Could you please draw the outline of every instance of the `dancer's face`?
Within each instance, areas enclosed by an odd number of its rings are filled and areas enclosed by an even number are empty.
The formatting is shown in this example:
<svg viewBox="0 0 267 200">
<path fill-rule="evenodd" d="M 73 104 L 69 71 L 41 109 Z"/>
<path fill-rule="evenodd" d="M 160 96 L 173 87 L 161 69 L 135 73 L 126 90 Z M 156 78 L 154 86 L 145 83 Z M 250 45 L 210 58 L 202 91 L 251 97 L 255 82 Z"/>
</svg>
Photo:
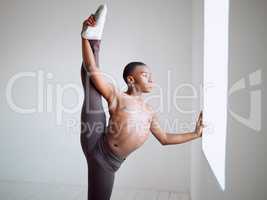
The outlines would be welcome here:
<svg viewBox="0 0 267 200">
<path fill-rule="evenodd" d="M 134 79 L 131 79 L 134 86 L 135 87 L 140 91 L 144 93 L 148 93 L 152 91 L 153 87 L 153 84 L 151 71 L 149 67 L 145 65 L 140 65 L 135 68 L 132 74 L 132 78 Z"/>
</svg>

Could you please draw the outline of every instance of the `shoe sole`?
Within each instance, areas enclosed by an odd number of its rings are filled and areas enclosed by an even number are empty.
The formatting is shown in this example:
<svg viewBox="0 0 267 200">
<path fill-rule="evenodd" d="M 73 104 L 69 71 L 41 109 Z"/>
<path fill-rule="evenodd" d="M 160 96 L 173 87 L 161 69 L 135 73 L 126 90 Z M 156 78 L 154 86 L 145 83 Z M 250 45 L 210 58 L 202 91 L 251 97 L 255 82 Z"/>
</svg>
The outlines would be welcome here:
<svg viewBox="0 0 267 200">
<path fill-rule="evenodd" d="M 102 5 L 100 5 L 94 14 L 94 17 L 96 21 L 97 24 L 98 22 L 100 17 L 106 6 Z"/>
</svg>

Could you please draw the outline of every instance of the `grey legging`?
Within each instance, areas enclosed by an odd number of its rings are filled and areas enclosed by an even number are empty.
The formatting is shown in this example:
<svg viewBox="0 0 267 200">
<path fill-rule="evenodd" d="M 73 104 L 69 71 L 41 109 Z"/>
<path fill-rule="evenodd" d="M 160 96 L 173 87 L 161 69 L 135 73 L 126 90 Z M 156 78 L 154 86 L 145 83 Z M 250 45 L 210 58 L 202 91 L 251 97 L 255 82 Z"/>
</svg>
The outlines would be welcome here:
<svg viewBox="0 0 267 200">
<path fill-rule="evenodd" d="M 115 172 L 119 169 L 120 165 L 125 159 L 114 154 L 108 147 L 105 142 L 106 118 L 101 99 L 101 96 L 94 86 L 90 79 L 90 73 L 87 72 L 82 63 L 81 72 L 81 77 L 84 90 L 84 100 L 82 108 L 81 117 L 81 134 L 80 138 L 82 149 L 85 155 L 87 161 L 88 171 L 88 200 L 109 200 L 111 195 L 114 182 Z M 92 49 L 94 54 L 97 66 L 99 66 L 99 59 L 98 59 L 100 44 L 100 40 L 89 40 Z"/>
</svg>

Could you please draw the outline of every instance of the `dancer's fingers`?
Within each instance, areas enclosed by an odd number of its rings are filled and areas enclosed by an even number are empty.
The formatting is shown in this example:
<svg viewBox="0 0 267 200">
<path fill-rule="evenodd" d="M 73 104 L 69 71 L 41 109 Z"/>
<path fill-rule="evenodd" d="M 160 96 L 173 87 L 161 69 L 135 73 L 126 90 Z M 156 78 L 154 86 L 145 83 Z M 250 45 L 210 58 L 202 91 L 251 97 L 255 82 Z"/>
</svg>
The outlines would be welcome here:
<svg viewBox="0 0 267 200">
<path fill-rule="evenodd" d="M 198 117 L 197 123 L 198 127 L 201 123 L 201 117 L 200 113 Z"/>
<path fill-rule="evenodd" d="M 204 123 L 203 122 L 203 112 L 201 111 L 199 115 L 199 118 L 198 119 L 200 124 Z"/>
<path fill-rule="evenodd" d="M 95 18 L 92 14 L 88 19 L 89 19 L 93 22 L 95 22 Z"/>
<path fill-rule="evenodd" d="M 95 26 L 96 25 L 96 21 L 95 20 L 91 18 L 91 19 L 88 20 L 91 26 Z"/>
<path fill-rule="evenodd" d="M 95 25 L 94 21 L 90 20 L 88 20 L 88 25 L 90 26 L 94 26 Z"/>
<path fill-rule="evenodd" d="M 89 19 L 88 17 L 88 22 L 93 23 L 93 19 L 90 17 Z"/>
</svg>

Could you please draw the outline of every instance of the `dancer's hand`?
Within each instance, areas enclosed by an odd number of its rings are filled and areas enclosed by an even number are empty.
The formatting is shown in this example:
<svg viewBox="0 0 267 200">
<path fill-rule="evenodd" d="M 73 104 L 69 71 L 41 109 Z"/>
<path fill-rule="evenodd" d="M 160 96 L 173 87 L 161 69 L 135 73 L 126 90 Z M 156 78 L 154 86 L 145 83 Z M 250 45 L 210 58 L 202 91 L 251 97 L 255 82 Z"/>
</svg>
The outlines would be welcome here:
<svg viewBox="0 0 267 200">
<path fill-rule="evenodd" d="M 203 111 L 201 111 L 198 118 L 197 123 L 196 121 L 195 133 L 198 137 L 202 137 L 203 128 L 206 126 L 203 124 Z"/>
<path fill-rule="evenodd" d="M 96 21 L 94 15 L 90 15 L 83 23 L 83 28 L 87 27 L 88 26 L 95 26 L 96 25 Z"/>
</svg>

